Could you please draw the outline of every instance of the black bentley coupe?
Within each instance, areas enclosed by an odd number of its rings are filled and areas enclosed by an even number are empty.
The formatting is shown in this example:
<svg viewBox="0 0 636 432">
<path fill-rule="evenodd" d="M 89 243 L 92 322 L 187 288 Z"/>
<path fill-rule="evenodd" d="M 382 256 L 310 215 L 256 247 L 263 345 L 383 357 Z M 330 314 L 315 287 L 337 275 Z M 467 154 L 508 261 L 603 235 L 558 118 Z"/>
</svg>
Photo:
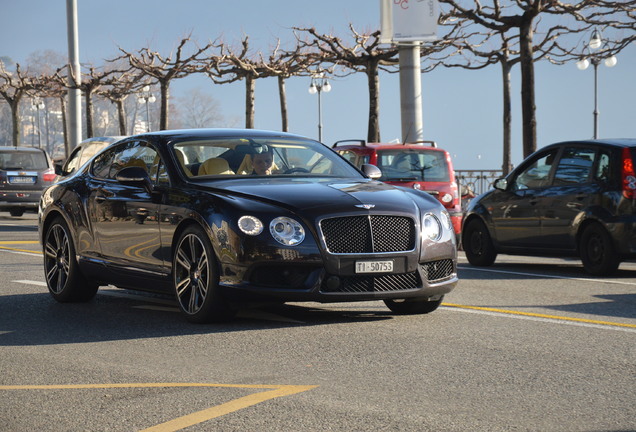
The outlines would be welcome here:
<svg viewBox="0 0 636 432">
<path fill-rule="evenodd" d="M 319 142 L 291 134 L 256 130 L 202 129 L 166 131 L 131 136 L 106 148 L 76 172 L 48 188 L 42 196 L 39 211 L 39 231 L 44 254 L 44 270 L 50 294 L 59 302 L 90 301 L 101 285 L 174 294 L 182 312 L 192 323 L 232 319 L 241 303 L 257 300 L 331 302 L 381 300 L 396 314 L 418 314 L 432 312 L 457 283 L 457 251 L 450 215 L 436 199 L 422 191 L 391 186 L 375 180 L 381 174 L 375 166 L 363 166 L 361 171 Z"/>
</svg>

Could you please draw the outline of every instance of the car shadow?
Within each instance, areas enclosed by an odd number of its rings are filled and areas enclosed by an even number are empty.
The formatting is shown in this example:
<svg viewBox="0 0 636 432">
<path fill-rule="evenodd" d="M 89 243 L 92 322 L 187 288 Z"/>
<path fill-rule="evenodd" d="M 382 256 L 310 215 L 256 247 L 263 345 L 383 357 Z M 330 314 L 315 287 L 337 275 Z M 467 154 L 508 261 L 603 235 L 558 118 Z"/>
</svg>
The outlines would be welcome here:
<svg viewBox="0 0 636 432">
<path fill-rule="evenodd" d="M 234 320 L 226 322 L 200 325 L 187 322 L 178 309 L 176 303 L 146 301 L 119 296 L 98 295 L 89 303 L 59 303 L 53 300 L 48 293 L 4 295 L 0 304 L 0 346 L 30 346 L 96 342 L 185 335 L 210 334 L 254 330 L 349 323 L 353 324 L 392 319 L 393 315 L 379 301 L 378 310 L 365 304 L 356 309 L 343 310 L 283 304 L 254 306 L 240 311 Z"/>
<path fill-rule="evenodd" d="M 512 308 L 532 308 L 549 309 L 557 311 L 616 318 L 621 318 L 636 319 L 636 293 L 628 294 L 595 295 L 594 298 L 602 299 L 605 301 L 571 304 L 545 305 L 519 305 L 509 306 Z M 498 306 L 504 308 L 507 306 Z"/>
<path fill-rule="evenodd" d="M 0 232 L 35 232 L 39 231 L 37 226 L 27 225 L 13 225 L 9 226 L 5 225 L 0 225 Z"/>
<path fill-rule="evenodd" d="M 625 269 L 619 269 L 609 276 L 602 276 L 596 277 L 589 274 L 583 268 L 581 263 L 577 261 L 556 264 L 536 263 L 496 263 L 491 266 L 483 267 L 473 266 L 467 263 L 458 265 L 459 279 L 473 280 L 512 279 L 516 280 L 535 279 L 547 276 L 557 278 L 582 278 L 591 280 L 600 279 L 606 280 L 623 279 L 634 279 L 636 274 L 633 270 Z"/>
</svg>

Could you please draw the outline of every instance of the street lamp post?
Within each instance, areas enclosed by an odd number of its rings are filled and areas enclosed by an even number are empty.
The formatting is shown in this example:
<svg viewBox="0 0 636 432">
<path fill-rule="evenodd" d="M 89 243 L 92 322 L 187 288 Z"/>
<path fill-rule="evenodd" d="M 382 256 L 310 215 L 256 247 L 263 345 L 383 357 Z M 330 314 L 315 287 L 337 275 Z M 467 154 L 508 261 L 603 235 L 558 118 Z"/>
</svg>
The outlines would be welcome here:
<svg viewBox="0 0 636 432">
<path fill-rule="evenodd" d="M 308 90 L 310 94 L 318 94 L 318 141 L 322 143 L 322 120 L 321 97 L 321 92 L 331 92 L 331 86 L 327 78 L 325 77 L 324 72 L 318 72 L 312 76 L 311 82 L 310 86 Z"/>
<path fill-rule="evenodd" d="M 138 102 L 145 104 L 146 112 L 146 118 L 147 132 L 151 131 L 150 117 L 149 112 L 149 103 L 155 103 L 156 99 L 153 93 L 150 92 L 150 86 L 146 84 L 142 89 L 140 96 L 138 98 Z"/>
<path fill-rule="evenodd" d="M 38 147 L 41 148 L 42 147 L 41 136 L 40 110 L 45 108 L 44 102 L 41 99 L 37 98 L 33 100 L 32 105 L 33 109 L 35 109 L 37 113 L 37 129 L 38 143 Z"/>
<path fill-rule="evenodd" d="M 585 47 L 583 52 L 587 51 L 587 56 L 581 57 L 583 58 L 576 63 L 578 70 L 584 70 L 588 68 L 591 62 L 594 68 L 594 109 L 593 113 L 594 129 L 594 139 L 598 139 L 599 135 L 599 120 L 598 97 L 598 67 L 603 59 L 605 64 L 608 67 L 614 67 L 617 63 L 617 58 L 613 55 L 608 56 L 606 50 L 601 49 L 605 43 L 599 30 L 594 30 L 587 45 Z"/>
</svg>

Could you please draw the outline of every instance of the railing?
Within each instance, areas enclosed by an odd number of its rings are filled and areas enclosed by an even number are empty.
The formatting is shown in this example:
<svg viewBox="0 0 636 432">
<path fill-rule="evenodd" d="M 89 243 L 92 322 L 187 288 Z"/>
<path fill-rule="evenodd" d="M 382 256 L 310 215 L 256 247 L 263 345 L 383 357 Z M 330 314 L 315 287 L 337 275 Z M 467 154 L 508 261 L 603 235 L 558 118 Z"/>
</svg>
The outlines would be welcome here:
<svg viewBox="0 0 636 432">
<path fill-rule="evenodd" d="M 471 199 L 491 189 L 494 181 L 499 178 L 503 177 L 503 170 L 456 170 L 455 175 L 462 198 L 462 209 L 465 209 Z"/>
</svg>

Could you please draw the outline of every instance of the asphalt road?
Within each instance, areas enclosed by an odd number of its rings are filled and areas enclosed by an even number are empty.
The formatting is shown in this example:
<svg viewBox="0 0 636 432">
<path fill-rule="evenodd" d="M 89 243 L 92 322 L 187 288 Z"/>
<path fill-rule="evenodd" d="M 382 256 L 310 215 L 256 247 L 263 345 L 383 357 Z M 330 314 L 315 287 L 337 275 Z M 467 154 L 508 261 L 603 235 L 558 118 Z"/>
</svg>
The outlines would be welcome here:
<svg viewBox="0 0 636 432">
<path fill-rule="evenodd" d="M 106 287 L 88 304 L 57 304 L 46 292 L 34 214 L 14 219 L 0 212 L 0 431 L 338 431 L 636 431 L 636 264 L 622 264 L 617 276 L 601 279 L 588 278 L 578 261 L 501 256 L 491 268 L 473 268 L 460 257 L 460 282 L 438 310 L 428 316 L 392 316 L 381 301 L 330 305 L 300 303 L 245 309 L 233 323 L 195 326 L 183 320 L 172 300 Z"/>
</svg>

